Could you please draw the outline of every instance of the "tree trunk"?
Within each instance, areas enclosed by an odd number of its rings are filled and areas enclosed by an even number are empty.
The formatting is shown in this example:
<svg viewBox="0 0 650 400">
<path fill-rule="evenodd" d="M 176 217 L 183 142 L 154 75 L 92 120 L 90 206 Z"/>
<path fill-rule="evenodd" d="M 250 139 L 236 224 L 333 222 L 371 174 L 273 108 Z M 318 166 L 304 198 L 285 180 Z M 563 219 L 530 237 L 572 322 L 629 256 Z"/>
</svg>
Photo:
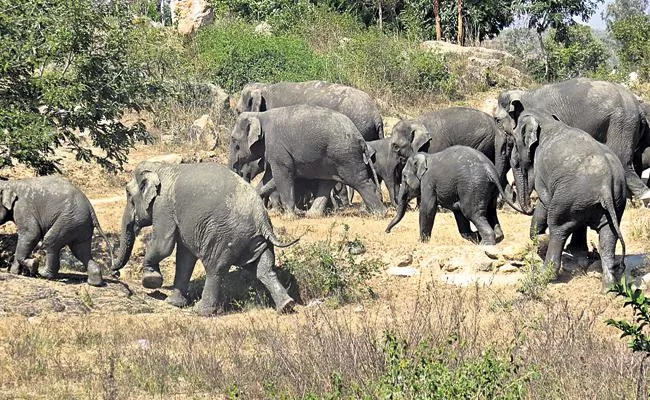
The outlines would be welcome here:
<svg viewBox="0 0 650 400">
<path fill-rule="evenodd" d="M 442 40 L 442 34 L 441 23 L 439 5 L 440 0 L 434 0 L 433 6 L 434 8 L 435 28 L 436 30 L 436 40 L 438 41 Z"/>
<path fill-rule="evenodd" d="M 543 54 L 545 71 L 545 75 L 544 75 L 546 80 L 549 81 L 549 60 L 547 51 L 544 45 L 542 34 L 538 29 L 537 33 L 540 46 L 540 48 Z"/>
<path fill-rule="evenodd" d="M 377 1 L 378 11 L 378 24 L 380 32 L 383 32 L 383 15 L 382 4 L 381 0 L 379 0 Z"/>
<path fill-rule="evenodd" d="M 462 0 L 458 0 L 458 32 L 457 39 L 458 45 L 462 46 L 463 44 L 463 23 L 462 12 L 463 2 Z"/>
</svg>

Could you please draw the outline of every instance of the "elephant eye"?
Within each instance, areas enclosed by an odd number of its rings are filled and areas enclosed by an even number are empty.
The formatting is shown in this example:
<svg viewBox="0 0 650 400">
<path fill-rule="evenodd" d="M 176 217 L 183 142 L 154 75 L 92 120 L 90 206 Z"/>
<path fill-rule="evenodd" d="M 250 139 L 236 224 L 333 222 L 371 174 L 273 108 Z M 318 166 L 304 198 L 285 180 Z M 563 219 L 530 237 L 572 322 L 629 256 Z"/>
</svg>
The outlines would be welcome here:
<svg viewBox="0 0 650 400">
<path fill-rule="evenodd" d="M 240 148 L 239 144 L 236 144 L 235 146 L 235 150 L 238 151 L 240 150 Z"/>
</svg>

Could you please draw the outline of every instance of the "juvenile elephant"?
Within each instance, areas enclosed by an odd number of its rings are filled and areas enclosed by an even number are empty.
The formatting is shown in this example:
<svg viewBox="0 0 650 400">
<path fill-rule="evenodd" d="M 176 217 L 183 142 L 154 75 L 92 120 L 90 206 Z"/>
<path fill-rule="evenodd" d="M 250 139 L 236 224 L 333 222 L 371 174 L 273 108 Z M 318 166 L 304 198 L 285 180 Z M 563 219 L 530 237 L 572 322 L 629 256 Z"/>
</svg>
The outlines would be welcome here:
<svg viewBox="0 0 650 400">
<path fill-rule="evenodd" d="M 395 159 L 405 160 L 412 155 L 418 152 L 433 154 L 457 145 L 466 146 L 476 149 L 487 157 L 495 165 L 500 183 L 503 188 L 507 183 L 506 175 L 510 167 L 509 162 L 512 145 L 504 131 L 498 127 L 492 116 L 479 110 L 462 107 L 452 107 L 445 109 L 427 113 L 415 119 L 405 120 L 400 121 L 394 128 L 390 138 L 393 164 L 397 162 Z"/>
<path fill-rule="evenodd" d="M 368 94 L 358 89 L 343 85 L 321 81 L 308 81 L 306 82 L 282 82 L 273 84 L 255 83 L 249 84 L 244 87 L 241 93 L 240 99 L 236 107 L 237 113 L 248 112 L 261 112 L 282 107 L 298 105 L 308 105 L 328 108 L 346 115 L 354 124 L 365 140 L 376 140 L 384 137 L 382 117 L 375 102 Z"/>
<path fill-rule="evenodd" d="M 368 147 L 374 152 L 373 165 L 376 171 L 379 182 L 384 182 L 388 190 L 391 203 L 395 206 L 397 206 L 397 194 L 401 180 L 401 168 L 398 168 L 401 164 L 398 157 L 393 157 L 391 153 L 391 138 L 385 138 L 367 142 Z"/>
<path fill-rule="evenodd" d="M 265 112 L 245 112 L 240 115 L 233 129 L 230 142 L 230 164 L 233 170 L 238 172 L 245 163 L 264 157 L 273 175 L 273 181 L 279 193 L 286 213 L 295 214 L 295 182 L 297 178 L 317 179 L 321 181 L 315 202 L 311 209 L 314 215 L 322 214 L 334 181 L 341 182 L 352 187 L 360 193 L 369 211 L 373 213 L 383 215 L 386 210 L 381 200 L 381 196 L 372 164 L 370 151 L 357 129 L 350 119 L 342 114 L 326 108 L 301 105 L 273 109 Z"/>
<path fill-rule="evenodd" d="M 514 166 L 515 172 L 520 178 L 522 197 L 529 197 L 533 186 L 537 192 L 540 200 L 536 203 L 530 233 L 533 237 L 549 228 L 550 239 L 544 265 L 547 269 L 552 267 L 559 271 L 562 252 L 568 236 L 574 232 L 589 227 L 599 232 L 599 248 L 602 261 L 604 291 L 614 282 L 614 260 L 616 241 L 620 240 L 625 256 L 625 244 L 619 226 L 626 204 L 626 189 L 625 170 L 616 154 L 608 147 L 600 143 L 584 131 L 569 126 L 544 112 L 528 110 L 519 115 L 517 127 L 514 132 L 515 152 L 519 161 Z"/>
<path fill-rule="evenodd" d="M 471 241 L 479 241 L 483 245 L 493 245 L 502 240 L 504 236 L 497 215 L 497 198 L 500 193 L 512 207 L 518 210 L 517 206 L 505 197 L 494 165 L 484 154 L 472 148 L 464 146 L 453 146 L 434 154 L 418 153 L 408 159 L 404 168 L 398 197 L 399 203 L 396 215 L 386 229 L 387 234 L 404 217 L 409 200 L 417 196 L 421 197 L 419 220 L 421 241 L 429 241 L 436 214 L 438 205 L 451 210 L 454 214 L 461 237 Z M 478 233 L 471 232 L 470 221 L 477 227 Z"/>
<path fill-rule="evenodd" d="M 176 264 L 173 294 L 165 300 L 174 306 L 182 307 L 188 304 L 188 287 L 197 259 L 201 259 L 206 271 L 206 278 L 201 300 L 194 308 L 200 315 L 208 315 L 215 312 L 219 304 L 222 279 L 232 265 L 255 269 L 257 277 L 269 290 L 279 313 L 293 309 L 294 301 L 279 282 L 273 269 L 275 263 L 274 246 L 285 247 L 294 243 L 282 243 L 275 235 L 269 218 L 260 198 L 252 187 L 226 167 L 211 163 L 170 165 L 161 163 L 141 162 L 135 169 L 133 178 L 126 187 L 127 203 L 123 213 L 119 252 L 114 270 L 122 269 L 130 257 L 136 236 L 144 226 L 153 226 L 153 233 L 147 245 L 144 261 L 143 287 L 152 289 L 161 287 L 163 279 L 159 266 L 160 261 L 169 256 L 176 246 Z"/>
<path fill-rule="evenodd" d="M 63 247 L 68 246 L 76 258 L 86 267 L 88 275 L 87 284 L 100 287 L 103 283 L 101 268 L 92 258 L 91 249 L 93 231 L 95 227 L 106 242 L 112 260 L 112 248 L 100 226 L 92 206 L 86 196 L 66 179 L 59 176 L 49 176 L 25 179 L 0 181 L 0 225 L 10 221 L 15 223 L 18 235 L 18 241 L 12 266 L 10 272 L 16 274 L 23 272 L 34 275 L 38 269 L 38 274 L 48 279 L 56 279 L 60 266 L 60 252 Z M 44 266 L 38 267 L 36 259 L 30 257 L 40 240 L 46 252 L 46 261 Z"/>
</svg>

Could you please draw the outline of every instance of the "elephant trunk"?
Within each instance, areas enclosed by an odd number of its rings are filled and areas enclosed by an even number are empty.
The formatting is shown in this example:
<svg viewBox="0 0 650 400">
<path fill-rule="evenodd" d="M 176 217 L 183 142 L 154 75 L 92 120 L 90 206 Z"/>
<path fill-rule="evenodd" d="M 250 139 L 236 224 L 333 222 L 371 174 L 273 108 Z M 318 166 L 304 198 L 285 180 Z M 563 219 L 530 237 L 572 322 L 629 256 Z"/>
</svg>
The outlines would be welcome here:
<svg viewBox="0 0 650 400">
<path fill-rule="evenodd" d="M 135 221 L 134 216 L 135 214 L 130 201 L 125 208 L 122 220 L 120 240 L 120 244 L 117 253 L 117 259 L 113 267 L 115 271 L 119 270 L 125 266 L 131 256 L 135 241 L 136 234 L 135 229 Z"/>
<path fill-rule="evenodd" d="M 397 209 L 397 214 L 393 220 L 389 224 L 386 229 L 386 233 L 389 233 L 393 227 L 399 223 L 405 215 L 409 200 L 409 191 L 407 186 L 405 182 L 400 185 L 400 189 L 398 197 L 398 201 L 399 201 Z"/>
<path fill-rule="evenodd" d="M 521 168 L 515 168 L 513 172 L 515 180 L 515 184 L 518 190 L 518 195 L 517 195 L 519 204 L 523 212 L 528 215 L 532 215 L 533 211 L 530 198 L 532 190 L 529 183 L 529 178 Z"/>
</svg>

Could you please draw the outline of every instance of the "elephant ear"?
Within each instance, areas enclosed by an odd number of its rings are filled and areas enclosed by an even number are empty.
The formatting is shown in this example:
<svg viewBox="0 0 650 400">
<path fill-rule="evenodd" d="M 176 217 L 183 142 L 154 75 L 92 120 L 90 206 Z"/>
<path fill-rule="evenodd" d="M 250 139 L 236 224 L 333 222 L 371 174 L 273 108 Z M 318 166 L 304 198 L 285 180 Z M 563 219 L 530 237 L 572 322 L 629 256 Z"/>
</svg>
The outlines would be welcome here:
<svg viewBox="0 0 650 400">
<path fill-rule="evenodd" d="M 422 150 L 423 147 L 432 140 L 432 136 L 428 130 L 415 127 L 410 134 L 410 140 L 412 147 L 413 151 L 417 152 Z"/>
<path fill-rule="evenodd" d="M 526 115 L 522 120 L 522 129 L 521 129 L 523 141 L 527 147 L 529 152 L 531 151 L 533 146 L 538 142 L 540 130 L 541 130 L 540 126 L 536 118 L 531 115 Z"/>
<path fill-rule="evenodd" d="M 142 178 L 139 189 L 142 194 L 143 200 L 147 207 L 147 210 L 152 204 L 152 203 L 159 193 L 161 184 L 158 174 L 152 171 L 148 170 L 144 170 L 142 173 Z"/>
<path fill-rule="evenodd" d="M 418 180 L 421 180 L 423 176 L 426 172 L 428 169 L 428 165 L 427 158 L 423 155 L 417 155 L 414 157 L 415 171 Z"/>
<path fill-rule="evenodd" d="M 524 109 L 524 106 L 521 100 L 521 96 L 522 92 L 520 91 L 509 91 L 508 94 L 509 101 L 508 110 L 509 115 L 515 123 L 517 122 L 521 113 Z"/>
<path fill-rule="evenodd" d="M 248 122 L 247 135 L 248 144 L 248 148 L 252 151 L 252 147 L 258 142 L 263 139 L 263 134 L 261 129 L 261 125 L 259 119 L 255 117 L 247 117 Z"/>
<path fill-rule="evenodd" d="M 260 89 L 253 89 L 250 94 L 249 105 L 250 111 L 255 112 L 261 112 L 266 111 L 266 106 L 264 97 L 263 97 Z"/>
<path fill-rule="evenodd" d="M 6 188 L 2 189 L 2 206 L 8 210 L 12 210 L 13 206 L 17 199 L 17 195 L 15 191 L 11 188 Z"/>
</svg>

